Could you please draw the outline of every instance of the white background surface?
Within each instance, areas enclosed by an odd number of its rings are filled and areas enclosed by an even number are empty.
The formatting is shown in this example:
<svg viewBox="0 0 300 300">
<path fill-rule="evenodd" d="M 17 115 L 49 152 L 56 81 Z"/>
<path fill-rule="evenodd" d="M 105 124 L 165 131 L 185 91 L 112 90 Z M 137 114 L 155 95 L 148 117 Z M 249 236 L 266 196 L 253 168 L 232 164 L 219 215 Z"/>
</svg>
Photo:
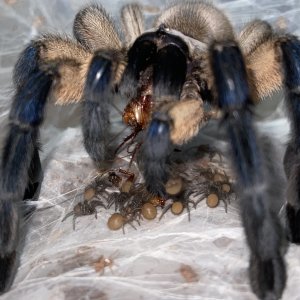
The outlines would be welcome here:
<svg viewBox="0 0 300 300">
<path fill-rule="evenodd" d="M 71 210 L 77 201 L 76 194 L 80 194 L 85 186 L 94 175 L 93 167 L 87 154 L 83 149 L 79 113 L 80 107 L 72 106 L 66 109 L 49 105 L 49 112 L 41 133 L 43 145 L 43 164 L 46 172 L 37 211 L 29 221 L 29 229 L 19 271 L 11 291 L 4 295 L 0 299 L 201 299 L 256 299 L 250 289 L 247 275 L 248 255 L 244 234 L 239 219 L 238 206 L 234 201 L 230 204 L 226 214 L 222 203 L 217 209 L 209 209 L 203 201 L 196 210 L 192 210 L 190 223 L 186 213 L 176 217 L 168 212 L 161 221 L 144 222 L 135 230 L 128 225 L 125 236 L 122 231 L 112 232 L 106 226 L 106 222 L 113 209 L 106 211 L 100 208 L 97 221 L 93 216 L 78 218 L 73 232 L 71 219 L 61 222 L 62 217 Z M 12 93 L 11 76 L 13 66 L 19 53 L 27 42 L 41 32 L 71 32 L 72 24 L 75 13 L 86 2 L 77 0 L 55 0 L 51 1 L 31 0 L 0 0 L 0 106 L 1 136 L 3 137 Z M 213 1 L 224 9 L 237 30 L 254 18 L 262 18 L 274 24 L 283 19 L 291 32 L 299 35 L 300 1 L 243 0 L 231 1 Z M 263 110 L 259 110 L 259 126 L 262 131 L 270 133 L 281 146 L 287 141 L 288 124 L 282 113 L 281 95 L 273 101 L 266 101 L 262 104 Z M 300 299 L 300 247 L 291 246 L 286 257 L 288 268 L 288 280 L 283 299 Z M 103 276 L 96 272 L 90 262 L 102 256 L 114 258 L 113 269 L 106 268 Z M 197 283 L 186 283 L 179 271 L 181 264 L 191 265 L 200 278 Z M 101 2 L 111 14 L 116 14 L 123 1 L 112 1 Z M 142 2 L 162 7 L 163 1 L 149 1 Z"/>
</svg>

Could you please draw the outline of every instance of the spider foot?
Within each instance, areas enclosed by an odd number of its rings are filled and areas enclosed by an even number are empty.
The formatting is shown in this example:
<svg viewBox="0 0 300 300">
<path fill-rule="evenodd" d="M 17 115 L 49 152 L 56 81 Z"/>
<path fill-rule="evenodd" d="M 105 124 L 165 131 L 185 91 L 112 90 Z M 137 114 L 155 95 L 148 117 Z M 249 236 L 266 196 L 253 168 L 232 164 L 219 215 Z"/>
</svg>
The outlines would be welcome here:
<svg viewBox="0 0 300 300">
<path fill-rule="evenodd" d="M 282 294 L 285 285 L 286 279 L 286 271 L 284 262 L 283 258 L 279 255 L 273 259 L 263 260 L 255 255 L 251 255 L 249 273 L 252 288 L 255 293 L 259 299 L 270 300 L 275 300 L 280 298 Z"/>
<path fill-rule="evenodd" d="M 19 227 L 19 222 L 18 209 L 12 201 L 4 201 L 0 200 L 0 211 L 1 215 L 0 222 L 0 282 L 0 295 L 9 289 L 16 272 L 16 269 L 18 265 L 17 249 L 19 236 L 20 232 Z"/>
<path fill-rule="evenodd" d="M 16 268 L 16 251 L 13 251 L 13 252 L 4 256 L 0 255 L 0 295 L 7 290 L 10 286 L 14 276 Z"/>
</svg>

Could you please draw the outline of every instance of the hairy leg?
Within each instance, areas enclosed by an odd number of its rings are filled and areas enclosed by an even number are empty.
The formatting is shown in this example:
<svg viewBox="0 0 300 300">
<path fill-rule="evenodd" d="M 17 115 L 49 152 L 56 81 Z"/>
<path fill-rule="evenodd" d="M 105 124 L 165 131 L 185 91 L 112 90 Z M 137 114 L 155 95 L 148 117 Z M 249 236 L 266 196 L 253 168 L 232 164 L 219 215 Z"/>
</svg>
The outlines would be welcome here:
<svg viewBox="0 0 300 300">
<path fill-rule="evenodd" d="M 286 173 L 288 180 L 287 196 L 286 215 L 288 234 L 290 241 L 295 243 L 300 244 L 300 137 L 300 67 L 300 41 L 295 37 L 289 36 L 279 39 L 278 44 L 284 69 L 284 73 L 283 75 L 286 94 L 286 101 L 291 124 L 291 137 L 285 154 L 284 163 Z"/>
<path fill-rule="evenodd" d="M 264 97 L 271 95 L 274 91 L 278 91 L 282 86 L 281 65 L 277 59 L 275 43 L 276 41 L 276 36 L 273 31 L 271 26 L 267 22 L 259 20 L 254 20 L 245 26 L 239 37 L 240 46 L 245 58 L 245 62 L 248 74 L 248 78 L 251 89 L 253 101 L 258 102 Z"/>
<path fill-rule="evenodd" d="M 4 292 L 10 285 L 17 265 L 19 241 L 22 234 L 21 229 L 22 218 L 25 212 L 22 208 L 20 201 L 28 197 L 33 197 L 38 189 L 40 182 L 36 182 L 41 171 L 38 153 L 38 128 L 43 119 L 45 103 L 52 83 L 52 74 L 41 70 L 38 65 L 38 52 L 32 43 L 25 50 L 22 54 L 15 68 L 15 81 L 16 91 L 9 117 L 9 129 L 4 146 L 1 164 L 0 195 L 0 214 L 1 218 L 0 245 L 0 292 Z"/>
<path fill-rule="evenodd" d="M 92 52 L 99 50 L 114 50 L 119 50 L 123 47 L 116 27 L 112 19 L 102 6 L 96 4 L 92 4 L 87 6 L 79 11 L 76 16 L 74 21 L 73 30 L 74 35 L 77 40 L 80 44 L 84 46 L 87 51 Z"/>
<path fill-rule="evenodd" d="M 273 176 L 265 160 L 266 155 L 258 143 L 252 120 L 251 107 L 252 103 L 247 78 L 246 70 L 241 51 L 235 42 L 214 43 L 211 48 L 211 64 L 215 80 L 215 91 L 219 105 L 224 113 L 224 117 L 220 124 L 226 128 L 231 147 L 231 153 L 232 161 L 237 177 L 236 189 L 239 195 L 242 219 L 250 251 L 250 265 L 249 270 L 252 289 L 260 299 L 276 299 L 280 298 L 286 282 L 286 271 L 283 257 L 286 247 L 285 237 L 276 212 L 272 204 L 273 198 L 278 196 L 272 193 L 272 182 L 269 178 Z"/>
<path fill-rule="evenodd" d="M 85 147 L 90 156 L 98 167 L 105 159 L 109 158 L 108 155 L 107 141 L 109 130 L 109 102 L 112 96 L 111 92 L 112 66 L 113 64 L 110 58 L 104 57 L 100 51 L 99 54 L 95 54 L 90 65 L 85 86 L 84 95 L 85 100 L 83 103 L 82 122 L 82 126 L 84 142 Z"/>
<path fill-rule="evenodd" d="M 70 99 L 77 101 L 81 99 L 84 80 L 80 79 L 84 74 L 79 72 L 83 64 L 92 55 L 70 39 L 52 35 L 45 35 L 31 42 L 22 53 L 15 66 L 13 79 L 16 92 L 13 101 L 9 117 L 9 130 L 5 141 L 1 163 L 0 192 L 0 229 L 0 292 L 4 291 L 10 286 L 18 262 L 20 241 L 24 239 L 25 230 L 22 221 L 23 217 L 31 211 L 30 207 L 21 204 L 22 200 L 30 199 L 34 201 L 37 197 L 42 179 L 42 173 L 39 155 L 39 145 L 38 141 L 39 127 L 43 120 L 46 101 L 50 94 L 58 97 L 57 103 L 62 96 L 67 104 Z M 71 81 L 75 76 L 78 80 Z"/>
<path fill-rule="evenodd" d="M 144 20 L 142 12 L 140 5 L 139 5 L 135 3 L 133 4 L 128 4 L 122 7 L 121 12 L 121 18 L 125 32 L 126 36 L 125 35 L 127 45 L 130 46 L 144 31 Z"/>
</svg>

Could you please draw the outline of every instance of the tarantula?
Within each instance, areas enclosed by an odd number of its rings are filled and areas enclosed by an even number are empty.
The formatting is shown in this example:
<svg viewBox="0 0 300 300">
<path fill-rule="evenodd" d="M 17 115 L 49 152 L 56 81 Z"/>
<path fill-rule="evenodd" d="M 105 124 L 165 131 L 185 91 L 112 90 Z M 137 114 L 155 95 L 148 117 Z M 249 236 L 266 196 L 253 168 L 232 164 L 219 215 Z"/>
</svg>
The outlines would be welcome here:
<svg viewBox="0 0 300 300">
<path fill-rule="evenodd" d="M 217 110 L 222 113 L 221 123 L 226 129 L 231 148 L 231 158 L 237 178 L 237 190 L 240 201 L 242 221 L 244 226 L 250 251 L 250 280 L 253 291 L 260 299 L 277 299 L 281 297 L 286 281 L 286 271 L 284 256 L 287 247 L 286 238 L 295 243 L 300 243 L 300 187 L 299 163 L 300 85 L 300 42 L 297 37 L 276 32 L 266 21 L 255 20 L 245 26 L 241 33 L 236 35 L 227 17 L 213 5 L 199 1 L 184 1 L 173 4 L 161 13 L 150 30 L 145 31 L 141 8 L 136 4 L 125 5 L 120 12 L 124 31 L 122 36 L 113 21 L 100 5 L 89 5 L 78 12 L 73 23 L 75 40 L 57 35 L 44 35 L 35 39 L 25 48 L 15 66 L 13 79 L 15 92 L 9 117 L 9 129 L 2 154 L 0 200 L 0 289 L 2 293 L 9 288 L 17 266 L 19 247 L 19 237 L 22 232 L 22 219 L 24 215 L 20 201 L 37 196 L 40 184 L 39 127 L 43 120 L 46 101 L 51 98 L 60 105 L 82 101 L 82 128 L 85 148 L 97 166 L 101 166 L 110 152 L 106 143 L 109 127 L 109 103 L 116 94 L 130 101 L 124 119 L 131 126 L 144 133 L 139 151 L 140 164 L 148 190 L 152 193 L 165 197 L 164 185 L 169 177 L 169 157 L 175 145 L 180 145 L 190 140 Z M 282 196 L 282 191 L 274 191 L 273 183 L 278 179 L 276 172 L 268 166 L 273 153 L 263 151 L 254 128 L 252 107 L 260 99 L 284 87 L 292 126 L 292 134 L 286 152 L 284 164 L 288 182 L 285 210 L 286 227 L 285 231 L 272 204 L 273 199 Z"/>
</svg>

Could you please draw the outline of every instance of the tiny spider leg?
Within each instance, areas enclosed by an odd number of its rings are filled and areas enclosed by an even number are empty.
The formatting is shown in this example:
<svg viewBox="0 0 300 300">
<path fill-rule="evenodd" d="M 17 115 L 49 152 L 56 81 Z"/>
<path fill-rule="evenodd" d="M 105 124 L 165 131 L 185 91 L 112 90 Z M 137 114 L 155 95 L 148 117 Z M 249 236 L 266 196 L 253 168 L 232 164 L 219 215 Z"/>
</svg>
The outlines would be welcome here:
<svg viewBox="0 0 300 300">
<path fill-rule="evenodd" d="M 284 73 L 283 75 L 286 93 L 286 100 L 291 122 L 291 138 L 288 144 L 284 159 L 284 164 L 286 173 L 288 180 L 286 212 L 286 217 L 288 236 L 289 240 L 294 243 L 300 244 L 300 167 L 299 169 L 300 153 L 299 151 L 300 147 L 300 42 L 296 37 L 288 36 L 278 40 L 281 50 L 282 61 L 284 69 Z"/>
<path fill-rule="evenodd" d="M 68 213 L 63 217 L 64 218 L 60 221 L 63 222 L 68 218 L 71 216 L 73 216 L 73 229 L 75 232 L 75 222 L 77 217 L 74 211 L 72 211 Z"/>
<path fill-rule="evenodd" d="M 21 235 L 20 231 L 24 229 L 21 224 L 25 211 L 21 210 L 20 200 L 32 198 L 38 189 L 39 183 L 36 178 L 40 177 L 41 167 L 38 152 L 38 137 L 39 135 L 38 128 L 43 120 L 45 104 L 52 81 L 52 74 L 42 70 L 37 66 L 38 55 L 35 47 L 31 44 L 25 49 L 16 65 L 14 79 L 16 91 L 9 117 L 9 128 L 3 151 L 3 155 L 1 163 L 0 200 L 1 227 L 0 236 L 0 293 L 5 291 L 8 288 L 16 266 L 17 260 L 18 239 Z"/>
<path fill-rule="evenodd" d="M 264 167 L 264 156 L 257 141 L 256 133 L 253 125 L 251 108 L 252 102 L 248 84 L 246 71 L 241 52 L 235 42 L 214 42 L 210 50 L 210 58 L 213 74 L 214 72 L 216 94 L 219 106 L 225 114 L 221 123 L 226 128 L 231 148 L 232 161 L 237 177 L 236 187 L 240 200 L 241 214 L 250 251 L 250 261 L 249 272 L 252 289 L 260 299 L 277 299 L 281 297 L 286 281 L 286 270 L 283 255 L 286 249 L 286 239 L 277 214 L 272 207 L 272 197 L 278 197 L 272 194 L 268 177 L 274 174 L 268 174 Z"/>
</svg>

